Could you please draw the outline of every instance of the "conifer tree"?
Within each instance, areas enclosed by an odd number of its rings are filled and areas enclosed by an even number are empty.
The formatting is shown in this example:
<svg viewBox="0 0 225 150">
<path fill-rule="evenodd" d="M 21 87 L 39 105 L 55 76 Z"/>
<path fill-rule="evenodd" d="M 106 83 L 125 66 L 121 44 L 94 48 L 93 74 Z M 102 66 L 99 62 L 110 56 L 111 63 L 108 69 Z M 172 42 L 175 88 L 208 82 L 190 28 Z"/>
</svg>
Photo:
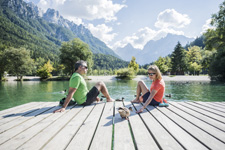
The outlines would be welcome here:
<svg viewBox="0 0 225 150">
<path fill-rule="evenodd" d="M 172 67 L 172 74 L 179 75 L 184 75 L 184 73 L 187 69 L 186 51 L 185 50 L 180 43 L 179 41 L 178 43 L 175 47 L 174 52 L 173 51 L 171 59 Z"/>
</svg>

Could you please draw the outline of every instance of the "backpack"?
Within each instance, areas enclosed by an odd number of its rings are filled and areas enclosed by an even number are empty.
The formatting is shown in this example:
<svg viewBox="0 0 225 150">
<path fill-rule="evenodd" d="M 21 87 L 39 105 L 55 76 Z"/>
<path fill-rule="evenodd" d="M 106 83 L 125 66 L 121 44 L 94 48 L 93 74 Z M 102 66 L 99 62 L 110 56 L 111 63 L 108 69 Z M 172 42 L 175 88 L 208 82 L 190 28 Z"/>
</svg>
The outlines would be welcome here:
<svg viewBox="0 0 225 150">
<path fill-rule="evenodd" d="M 59 105 L 63 105 L 66 99 L 66 97 L 62 98 L 59 102 Z M 69 106 L 77 104 L 75 103 L 77 102 L 73 99 L 71 99 L 71 100 L 68 105 Z"/>
</svg>

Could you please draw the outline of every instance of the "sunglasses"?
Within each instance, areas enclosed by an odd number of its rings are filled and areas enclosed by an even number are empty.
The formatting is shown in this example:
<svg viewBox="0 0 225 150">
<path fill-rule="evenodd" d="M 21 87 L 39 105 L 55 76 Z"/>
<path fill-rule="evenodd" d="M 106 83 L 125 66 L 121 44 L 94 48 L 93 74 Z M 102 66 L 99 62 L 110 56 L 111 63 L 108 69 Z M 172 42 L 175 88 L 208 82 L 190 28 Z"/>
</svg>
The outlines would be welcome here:
<svg viewBox="0 0 225 150">
<path fill-rule="evenodd" d="M 88 67 L 86 66 L 82 66 L 86 69 L 88 69 Z"/>
<path fill-rule="evenodd" d="M 156 74 L 157 73 L 148 73 L 148 75 L 152 76 Z"/>
</svg>

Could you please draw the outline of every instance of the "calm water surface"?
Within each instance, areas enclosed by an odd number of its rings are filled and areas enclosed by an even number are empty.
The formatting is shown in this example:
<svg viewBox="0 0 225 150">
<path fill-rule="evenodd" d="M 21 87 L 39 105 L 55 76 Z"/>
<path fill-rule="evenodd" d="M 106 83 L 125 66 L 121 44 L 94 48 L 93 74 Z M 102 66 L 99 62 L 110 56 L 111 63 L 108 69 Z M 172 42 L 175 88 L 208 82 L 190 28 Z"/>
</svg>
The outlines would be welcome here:
<svg viewBox="0 0 225 150">
<path fill-rule="evenodd" d="M 40 81 L 30 81 L 18 82 L 12 81 L 10 82 L 0 82 L 0 110 L 16 106 L 22 104 L 35 101 L 58 101 L 66 95 L 59 92 L 68 89 L 68 81 L 46 81 L 48 82 Z M 166 89 L 165 94 L 170 94 L 173 96 L 170 98 L 166 98 L 167 100 L 172 101 L 225 101 L 225 84 L 221 83 L 203 82 L 198 82 L 194 81 L 190 82 L 185 81 L 185 82 L 166 81 Z M 112 97 L 115 99 L 124 97 L 127 102 L 133 99 L 136 92 L 137 81 L 131 81 L 111 81 L 105 82 Z M 86 81 L 89 89 L 97 82 L 91 81 Z M 145 82 L 148 87 L 150 87 L 151 83 L 150 79 L 145 81 Z"/>
</svg>

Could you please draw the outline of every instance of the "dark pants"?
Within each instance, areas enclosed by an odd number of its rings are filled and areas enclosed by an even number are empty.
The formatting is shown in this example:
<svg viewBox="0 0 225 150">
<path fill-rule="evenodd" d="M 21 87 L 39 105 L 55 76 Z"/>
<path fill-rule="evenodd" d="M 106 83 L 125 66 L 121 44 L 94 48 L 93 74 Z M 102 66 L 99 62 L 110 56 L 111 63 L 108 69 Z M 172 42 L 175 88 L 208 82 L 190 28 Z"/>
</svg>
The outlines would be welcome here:
<svg viewBox="0 0 225 150">
<path fill-rule="evenodd" d="M 150 92 L 148 92 L 142 96 L 143 100 L 143 102 L 144 104 L 150 95 Z M 153 98 L 149 105 L 157 106 L 161 103 L 159 102 L 158 102 Z"/>
<path fill-rule="evenodd" d="M 87 97 L 86 102 L 85 102 L 81 105 L 87 106 L 85 105 L 89 105 L 95 101 L 96 101 L 96 99 L 99 94 L 99 93 L 98 89 L 94 86 L 87 94 Z"/>
</svg>

